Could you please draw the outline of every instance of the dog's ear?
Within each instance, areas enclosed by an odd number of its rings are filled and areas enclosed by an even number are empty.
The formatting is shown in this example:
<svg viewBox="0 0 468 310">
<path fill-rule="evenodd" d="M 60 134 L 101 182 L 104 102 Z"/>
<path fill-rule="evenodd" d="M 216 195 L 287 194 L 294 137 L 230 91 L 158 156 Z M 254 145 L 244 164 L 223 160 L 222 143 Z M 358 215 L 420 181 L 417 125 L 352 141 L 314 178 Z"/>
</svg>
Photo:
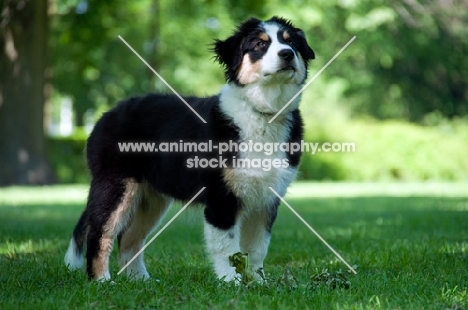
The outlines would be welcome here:
<svg viewBox="0 0 468 310">
<path fill-rule="evenodd" d="M 238 33 L 234 34 L 234 35 L 223 41 L 219 40 L 215 40 L 213 48 L 215 55 L 215 59 L 224 67 L 224 71 L 225 77 L 227 81 L 235 81 L 236 77 L 236 73 L 241 64 L 243 55 L 242 52 L 242 47 L 243 37 Z"/>
<path fill-rule="evenodd" d="M 299 39 L 300 44 L 297 47 L 301 55 L 306 62 L 310 60 L 315 59 L 315 54 L 311 47 L 308 45 L 305 34 L 302 30 L 298 28 L 294 28 L 294 30 L 297 35 Z"/>
<path fill-rule="evenodd" d="M 241 35 L 237 33 L 225 40 L 215 40 L 213 47 L 213 52 L 214 50 L 216 60 L 227 69 L 236 69 L 240 65 L 242 58 L 242 43 L 243 39 Z"/>
<path fill-rule="evenodd" d="M 243 44 L 245 39 L 253 30 L 257 28 L 262 21 L 256 18 L 251 18 L 239 25 L 233 35 L 225 40 L 215 40 L 212 50 L 215 54 L 215 58 L 225 69 L 225 75 L 228 81 L 234 81 L 236 78 L 236 72 L 242 63 L 243 53 Z"/>
</svg>

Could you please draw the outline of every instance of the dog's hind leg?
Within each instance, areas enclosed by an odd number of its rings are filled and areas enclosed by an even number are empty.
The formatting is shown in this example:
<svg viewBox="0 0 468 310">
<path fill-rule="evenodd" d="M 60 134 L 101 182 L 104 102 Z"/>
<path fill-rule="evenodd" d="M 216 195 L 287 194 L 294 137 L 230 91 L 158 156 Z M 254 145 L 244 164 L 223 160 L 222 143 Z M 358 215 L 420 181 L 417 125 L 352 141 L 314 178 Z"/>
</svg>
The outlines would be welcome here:
<svg viewBox="0 0 468 310">
<path fill-rule="evenodd" d="M 146 238 L 156 226 L 157 226 L 171 204 L 173 199 L 164 196 L 151 189 L 148 184 L 142 184 L 142 196 L 139 205 L 136 207 L 128 226 L 123 230 L 118 239 L 119 243 L 119 263 L 121 269 L 144 247 Z M 133 279 L 148 279 L 149 275 L 145 266 L 142 252 L 124 269 L 124 274 Z"/>
<path fill-rule="evenodd" d="M 87 255 L 87 272 L 89 277 L 94 279 L 103 280 L 110 279 L 109 266 L 109 256 L 112 249 L 114 238 L 125 226 L 133 210 L 134 206 L 138 204 L 140 191 L 139 190 L 140 185 L 132 179 L 126 179 L 109 178 L 105 179 L 93 179 L 91 185 L 87 210 L 88 216 Z"/>
</svg>

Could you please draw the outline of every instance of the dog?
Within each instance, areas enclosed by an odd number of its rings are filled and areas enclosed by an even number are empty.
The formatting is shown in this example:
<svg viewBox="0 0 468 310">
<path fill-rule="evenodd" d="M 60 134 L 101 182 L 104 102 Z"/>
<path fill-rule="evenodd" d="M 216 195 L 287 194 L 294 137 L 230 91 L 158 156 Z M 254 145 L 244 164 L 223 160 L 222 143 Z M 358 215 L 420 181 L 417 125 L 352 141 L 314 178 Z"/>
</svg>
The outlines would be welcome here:
<svg viewBox="0 0 468 310">
<path fill-rule="evenodd" d="M 307 77 L 308 62 L 316 57 L 302 30 L 293 26 L 290 21 L 276 16 L 264 22 L 253 17 L 242 23 L 227 40 L 215 40 L 212 47 L 216 59 L 224 69 L 226 83 L 217 95 L 205 98 L 183 97 L 193 112 L 175 95 L 151 94 L 141 97 L 134 97 L 121 102 L 101 117 L 87 140 L 86 152 L 91 181 L 87 204 L 73 232 L 65 258 L 66 265 L 72 270 L 81 268 L 84 263 L 83 253 L 86 247 L 86 270 L 90 279 L 110 280 L 109 258 L 116 236 L 118 241 L 118 261 L 122 268 L 143 248 L 147 237 L 157 225 L 174 200 L 187 202 L 197 194 L 194 204 L 204 204 L 204 234 L 207 250 L 218 278 L 227 281 L 238 281 L 240 276 L 230 263 L 229 256 L 239 252 L 248 254 L 251 267 L 259 282 L 264 280 L 263 262 L 267 254 L 273 224 L 276 218 L 280 199 L 271 191 L 270 187 L 283 197 L 296 174 L 302 152 L 288 152 L 279 147 L 268 153 L 245 148 L 250 143 L 289 143 L 303 141 L 303 122 L 298 108 L 300 97 L 292 98 L 299 92 Z M 232 148 L 222 154 L 214 148 L 205 152 L 193 149 L 186 152 L 124 152 L 118 147 L 119 143 L 144 142 L 181 144 L 186 141 L 193 143 L 228 143 Z M 123 272 L 132 279 L 149 279 L 141 252 Z M 273 162 L 273 167 L 237 165 L 237 160 L 249 161 L 258 163 Z M 211 164 L 207 167 L 195 166 L 193 159 L 204 159 Z M 220 161 L 222 165 L 211 165 L 213 160 Z"/>
</svg>

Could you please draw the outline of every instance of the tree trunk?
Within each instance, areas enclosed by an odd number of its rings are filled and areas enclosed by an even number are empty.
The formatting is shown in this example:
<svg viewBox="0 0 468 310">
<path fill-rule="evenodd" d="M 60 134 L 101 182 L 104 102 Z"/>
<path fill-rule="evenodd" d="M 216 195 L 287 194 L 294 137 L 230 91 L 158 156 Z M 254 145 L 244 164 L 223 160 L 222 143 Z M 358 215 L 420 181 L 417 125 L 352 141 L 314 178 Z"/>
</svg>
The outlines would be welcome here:
<svg viewBox="0 0 468 310">
<path fill-rule="evenodd" d="M 46 154 L 44 130 L 45 76 L 47 57 L 48 16 L 47 12 L 48 4 L 47 0 L 4 0 L 1 7 L 0 38 L 0 185 L 21 184 L 45 184 L 53 181 L 53 175 L 46 159 Z"/>
</svg>

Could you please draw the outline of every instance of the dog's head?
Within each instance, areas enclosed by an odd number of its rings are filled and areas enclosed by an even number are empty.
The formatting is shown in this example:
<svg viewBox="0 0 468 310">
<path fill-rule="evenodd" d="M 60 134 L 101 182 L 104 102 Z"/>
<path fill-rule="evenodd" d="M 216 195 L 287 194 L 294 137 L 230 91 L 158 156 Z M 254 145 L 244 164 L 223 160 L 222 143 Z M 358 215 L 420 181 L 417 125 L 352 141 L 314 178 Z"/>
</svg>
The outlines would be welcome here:
<svg viewBox="0 0 468 310">
<path fill-rule="evenodd" d="M 241 24 L 233 35 L 224 41 L 216 40 L 214 44 L 214 50 L 217 59 L 225 68 L 225 75 L 228 82 L 233 82 L 239 85 L 259 83 L 283 83 L 302 84 L 307 76 L 307 66 L 309 61 L 315 58 L 315 54 L 308 44 L 303 31 L 293 26 L 290 21 L 277 17 L 264 21 L 252 18 Z"/>
</svg>

